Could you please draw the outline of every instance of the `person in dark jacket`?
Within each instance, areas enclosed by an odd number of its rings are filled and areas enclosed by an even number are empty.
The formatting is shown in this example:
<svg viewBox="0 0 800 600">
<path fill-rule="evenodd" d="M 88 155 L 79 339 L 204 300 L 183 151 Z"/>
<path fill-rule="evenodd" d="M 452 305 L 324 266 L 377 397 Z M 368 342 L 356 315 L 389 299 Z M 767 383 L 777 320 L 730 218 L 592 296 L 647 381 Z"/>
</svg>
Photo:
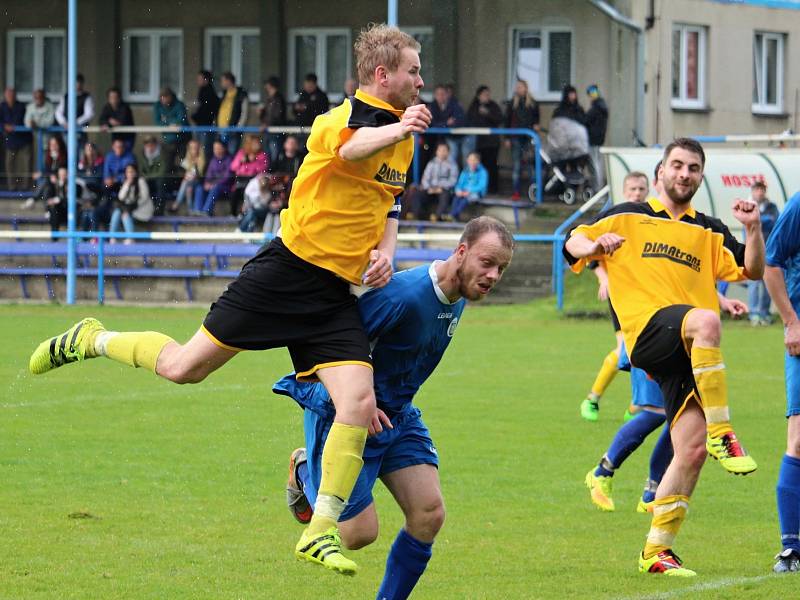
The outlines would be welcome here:
<svg viewBox="0 0 800 600">
<path fill-rule="evenodd" d="M 121 90 L 117 87 L 110 87 L 107 92 L 107 102 L 102 109 L 99 118 L 100 127 L 106 130 L 114 127 L 123 126 L 134 126 L 134 120 L 130 106 L 122 100 Z M 127 150 L 132 150 L 135 142 L 136 133 L 131 132 L 111 132 L 111 138 L 112 142 L 117 139 L 121 139 L 125 143 Z"/>
<path fill-rule="evenodd" d="M 491 97 L 491 90 L 487 85 L 482 85 L 477 88 L 475 96 L 467 111 L 467 126 L 476 127 L 496 128 L 501 126 L 503 122 L 503 113 L 501 108 Z M 482 135 L 477 137 L 475 148 L 480 156 L 482 164 L 488 172 L 489 177 L 488 192 L 497 192 L 498 174 L 497 158 L 500 142 L 499 137 L 494 135 Z"/>
<path fill-rule="evenodd" d="M 510 128 L 516 128 L 533 130 L 539 133 L 540 113 L 539 106 L 529 91 L 527 82 L 523 80 L 518 80 L 515 86 L 515 90 L 512 99 L 508 101 L 506 108 L 505 127 Z M 520 183 L 521 165 L 525 148 L 530 147 L 530 139 L 526 136 L 510 136 L 505 145 L 511 149 L 512 165 L 512 185 L 513 191 L 512 200 L 520 200 Z"/>
<path fill-rule="evenodd" d="M 259 118 L 262 132 L 269 127 L 287 125 L 286 114 L 286 102 L 284 97 L 280 90 L 280 79 L 274 75 L 267 79 L 264 85 L 265 96 L 264 101 L 259 111 Z M 271 163 L 273 163 L 278 159 L 283 139 L 283 134 L 277 133 L 268 133 L 266 136 L 266 144 Z"/>
<path fill-rule="evenodd" d="M 317 82 L 317 76 L 313 73 L 308 73 L 304 79 L 303 88 L 299 93 L 298 99 L 293 106 L 296 126 L 311 127 L 316 116 L 323 114 L 329 110 L 329 99 L 325 92 L 318 87 Z"/>
<path fill-rule="evenodd" d="M 439 84 L 434 89 L 433 95 L 434 99 L 428 106 L 432 116 L 431 127 L 452 128 L 464 126 L 466 121 L 464 110 L 456 98 L 448 93 L 446 86 Z M 432 153 L 439 142 L 444 141 L 448 145 L 450 159 L 458 165 L 460 156 L 460 146 L 463 138 L 457 136 L 427 138 Z"/>
<path fill-rule="evenodd" d="M 204 126 L 209 127 L 215 125 L 220 103 L 219 98 L 213 84 L 213 77 L 211 72 L 206 70 L 202 70 L 198 73 L 196 81 L 198 89 L 197 99 L 194 104 L 194 110 L 191 116 L 192 122 L 197 126 Z M 203 148 L 206 160 L 208 161 L 212 155 L 214 135 L 212 132 L 202 132 L 197 134 L 197 138 Z"/>
<path fill-rule="evenodd" d="M 571 119 L 585 126 L 585 120 L 586 116 L 584 111 L 578 101 L 577 91 L 572 85 L 566 85 L 563 89 L 562 94 L 562 98 L 555 110 L 553 114 L 553 118 L 560 117 Z"/>
<path fill-rule="evenodd" d="M 594 168 L 595 178 L 595 190 L 599 189 L 605 185 L 605 174 L 602 159 L 600 152 L 600 147 L 604 145 L 608 122 L 608 109 L 604 99 L 600 95 L 599 89 L 596 84 L 592 84 L 587 89 L 587 94 L 590 100 L 590 106 L 585 118 L 585 124 L 588 134 L 590 149 L 590 154 Z"/>
<path fill-rule="evenodd" d="M 0 125 L 3 129 L 3 138 L 5 154 L 5 172 L 8 190 L 17 190 L 30 189 L 30 175 L 33 139 L 31 132 L 22 132 L 16 131 L 17 127 L 24 126 L 24 119 L 26 108 L 25 104 L 18 101 L 14 88 L 9 87 L 5 89 L 3 101 L 0 105 Z"/>
</svg>

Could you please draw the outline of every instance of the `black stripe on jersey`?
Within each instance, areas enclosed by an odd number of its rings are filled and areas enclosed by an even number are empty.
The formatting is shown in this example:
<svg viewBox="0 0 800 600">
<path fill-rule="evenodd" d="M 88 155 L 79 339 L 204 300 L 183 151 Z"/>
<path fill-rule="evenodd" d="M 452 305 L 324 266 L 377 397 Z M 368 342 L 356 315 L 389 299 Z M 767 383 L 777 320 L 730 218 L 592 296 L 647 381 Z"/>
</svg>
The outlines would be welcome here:
<svg viewBox="0 0 800 600">
<path fill-rule="evenodd" d="M 351 104 L 351 112 L 347 127 L 353 129 L 357 129 L 363 127 L 378 127 L 399 122 L 400 118 L 387 110 L 370 105 L 355 97 L 350 97 L 349 100 Z"/>
</svg>

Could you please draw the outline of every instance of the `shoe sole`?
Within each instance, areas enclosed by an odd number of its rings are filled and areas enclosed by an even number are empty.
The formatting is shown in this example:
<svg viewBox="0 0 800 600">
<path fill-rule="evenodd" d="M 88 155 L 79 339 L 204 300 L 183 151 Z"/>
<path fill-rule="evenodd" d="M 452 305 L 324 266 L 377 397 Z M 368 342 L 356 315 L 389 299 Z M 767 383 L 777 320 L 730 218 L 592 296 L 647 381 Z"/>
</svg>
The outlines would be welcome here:
<svg viewBox="0 0 800 600">
<path fill-rule="evenodd" d="M 757 466 L 749 470 L 745 470 L 739 471 L 733 470 L 726 467 L 720 462 L 720 465 L 725 471 L 734 475 L 738 475 L 745 476 L 756 471 L 758 467 Z M 719 458 L 710 452 L 707 452 L 709 457 L 719 462 L 720 460 Z"/>
<path fill-rule="evenodd" d="M 342 575 L 347 576 L 354 576 L 358 570 L 357 566 L 350 568 L 345 568 L 329 564 L 311 556 L 297 551 L 295 551 L 295 556 L 298 561 L 316 564 Z"/>
<path fill-rule="evenodd" d="M 295 476 L 296 468 L 296 457 L 300 455 L 300 449 L 296 449 L 290 456 L 289 471 L 289 475 L 287 481 L 287 492 L 290 488 L 295 493 L 304 495 L 299 487 Z M 306 498 L 307 509 L 301 512 L 297 511 L 292 505 L 287 506 L 294 518 L 301 524 L 306 525 L 310 522 L 313 515 L 313 510 Z"/>
</svg>

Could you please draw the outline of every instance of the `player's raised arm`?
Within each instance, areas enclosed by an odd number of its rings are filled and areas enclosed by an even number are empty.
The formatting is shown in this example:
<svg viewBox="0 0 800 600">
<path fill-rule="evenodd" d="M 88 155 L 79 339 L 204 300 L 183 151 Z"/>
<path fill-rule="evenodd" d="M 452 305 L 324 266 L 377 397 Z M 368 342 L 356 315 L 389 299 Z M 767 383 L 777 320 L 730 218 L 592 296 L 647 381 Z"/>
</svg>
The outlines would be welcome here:
<svg viewBox="0 0 800 600">
<path fill-rule="evenodd" d="M 733 205 L 734 217 L 745 226 L 746 235 L 745 254 L 744 264 L 745 268 L 745 274 L 749 279 L 756 280 L 761 279 L 764 273 L 765 257 L 765 243 L 762 232 L 760 217 L 760 212 L 756 203 L 744 200 L 737 200 Z"/>
<path fill-rule="evenodd" d="M 626 238 L 614 233 L 606 233 L 599 236 L 596 240 L 592 240 L 582 233 L 576 232 L 567 241 L 565 245 L 566 250 L 575 258 L 579 259 L 603 254 L 611 256 L 615 251 L 621 247 Z"/>
<path fill-rule="evenodd" d="M 360 128 L 339 148 L 339 155 L 343 160 L 352 161 L 362 160 L 372 156 L 381 150 L 405 139 L 414 133 L 424 133 L 430 125 L 431 119 L 431 113 L 424 104 L 417 104 L 406 109 L 399 122 L 379 127 Z"/>
</svg>

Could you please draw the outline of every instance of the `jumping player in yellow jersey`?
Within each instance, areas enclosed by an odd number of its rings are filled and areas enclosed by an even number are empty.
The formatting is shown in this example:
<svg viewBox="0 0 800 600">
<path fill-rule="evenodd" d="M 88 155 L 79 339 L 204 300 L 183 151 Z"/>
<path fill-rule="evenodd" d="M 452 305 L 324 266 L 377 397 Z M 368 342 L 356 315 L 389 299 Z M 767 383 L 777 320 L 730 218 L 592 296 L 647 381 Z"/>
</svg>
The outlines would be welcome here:
<svg viewBox="0 0 800 600">
<path fill-rule="evenodd" d="M 639 560 L 639 571 L 677 576 L 693 576 L 695 572 L 685 568 L 671 548 L 684 517 L 707 452 L 706 426 L 711 437 L 744 465 L 748 460 L 731 427 L 727 404 L 727 386 L 725 368 L 720 349 L 721 328 L 716 290 L 716 280 L 734 281 L 760 278 L 764 270 L 764 244 L 757 205 L 740 199 L 733 204 L 733 216 L 745 226 L 747 244 L 740 244 L 721 221 L 693 210 L 691 200 L 702 181 L 705 156 L 701 145 L 692 139 L 681 138 L 666 146 L 659 175 L 663 188 L 658 198 L 640 204 L 624 203 L 601 215 L 593 224 L 575 227 L 563 251 L 575 271 L 580 271 L 588 259 L 604 259 L 608 272 L 611 299 L 620 321 L 631 363 L 649 373 L 661 386 L 675 454 L 657 490 L 651 528 Z"/>
<path fill-rule="evenodd" d="M 376 25 L 361 32 L 354 46 L 360 87 L 354 96 L 315 120 L 307 144 L 309 151 L 294 182 L 288 209 L 282 212 L 279 236 L 259 251 L 212 306 L 198 332 L 184 345 L 158 332 L 108 332 L 96 319 L 86 318 L 62 334 L 42 342 L 30 358 L 30 371 L 37 375 L 71 362 L 102 356 L 136 367 L 143 367 L 175 383 L 198 383 L 241 351 L 288 347 L 298 378 L 323 382 L 336 408 L 336 417 L 322 452 L 321 480 L 313 517 L 294 550 L 297 557 L 345 574 L 354 574 L 358 566 L 342 554 L 337 523 L 361 469 L 363 450 L 368 431 L 381 431 L 373 388 L 370 348 L 350 285 L 381 287 L 389 282 L 398 226 L 399 202 L 413 154 L 413 134 L 426 131 L 432 119 L 429 110 L 417 101 L 424 82 L 420 75 L 419 44 L 409 35 L 392 26 Z"/>
</svg>

